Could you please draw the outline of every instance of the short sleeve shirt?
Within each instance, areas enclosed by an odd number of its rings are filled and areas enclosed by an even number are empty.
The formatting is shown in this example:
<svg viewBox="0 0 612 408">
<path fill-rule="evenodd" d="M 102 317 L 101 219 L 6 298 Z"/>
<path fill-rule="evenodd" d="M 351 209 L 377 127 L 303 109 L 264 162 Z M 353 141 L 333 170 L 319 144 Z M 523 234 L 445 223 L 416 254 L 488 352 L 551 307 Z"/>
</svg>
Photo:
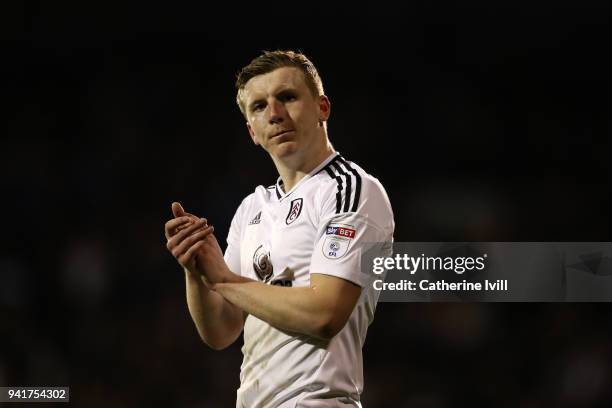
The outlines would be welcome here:
<svg viewBox="0 0 612 408">
<path fill-rule="evenodd" d="M 231 223 L 225 259 L 232 272 L 264 283 L 290 287 L 309 286 L 311 273 L 331 275 L 349 281 L 362 288 L 362 294 L 345 327 L 329 343 L 303 335 L 282 331 L 253 316 L 248 316 L 245 323 L 241 385 L 238 391 L 237 407 L 316 407 L 337 406 L 338 402 L 358 407 L 363 384 L 361 350 L 368 326 L 373 318 L 378 295 L 369 284 L 368 275 L 361 266 L 363 251 L 374 251 L 378 257 L 390 255 L 394 226 L 393 213 L 386 193 L 380 182 L 355 164 L 335 152 L 287 192 L 283 192 L 282 180 L 267 188 L 260 186 L 241 203 Z"/>
</svg>

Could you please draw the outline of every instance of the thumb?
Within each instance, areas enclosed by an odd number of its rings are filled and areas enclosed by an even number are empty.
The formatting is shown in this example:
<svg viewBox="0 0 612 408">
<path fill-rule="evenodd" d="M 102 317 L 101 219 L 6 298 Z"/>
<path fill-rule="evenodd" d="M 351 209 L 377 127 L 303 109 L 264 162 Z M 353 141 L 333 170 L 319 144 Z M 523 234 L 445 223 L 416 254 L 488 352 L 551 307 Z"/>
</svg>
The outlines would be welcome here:
<svg viewBox="0 0 612 408">
<path fill-rule="evenodd" d="M 186 214 L 183 208 L 180 203 L 176 202 L 173 202 L 171 206 L 174 217 L 177 218 L 186 215 Z"/>
</svg>

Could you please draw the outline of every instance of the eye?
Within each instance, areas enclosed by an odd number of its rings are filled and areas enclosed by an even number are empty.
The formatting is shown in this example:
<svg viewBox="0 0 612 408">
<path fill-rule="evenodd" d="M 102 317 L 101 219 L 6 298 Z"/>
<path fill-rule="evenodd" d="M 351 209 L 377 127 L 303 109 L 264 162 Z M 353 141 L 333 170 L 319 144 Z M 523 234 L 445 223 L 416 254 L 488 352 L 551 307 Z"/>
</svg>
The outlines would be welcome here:
<svg viewBox="0 0 612 408">
<path fill-rule="evenodd" d="M 289 102 L 294 101 L 298 98 L 297 97 L 294 93 L 290 92 L 284 92 L 286 93 L 282 93 L 279 97 L 280 100 L 284 102 Z"/>
<path fill-rule="evenodd" d="M 257 103 L 253 105 L 251 109 L 254 112 L 258 112 L 263 110 L 264 108 L 264 104 L 262 103 Z"/>
</svg>

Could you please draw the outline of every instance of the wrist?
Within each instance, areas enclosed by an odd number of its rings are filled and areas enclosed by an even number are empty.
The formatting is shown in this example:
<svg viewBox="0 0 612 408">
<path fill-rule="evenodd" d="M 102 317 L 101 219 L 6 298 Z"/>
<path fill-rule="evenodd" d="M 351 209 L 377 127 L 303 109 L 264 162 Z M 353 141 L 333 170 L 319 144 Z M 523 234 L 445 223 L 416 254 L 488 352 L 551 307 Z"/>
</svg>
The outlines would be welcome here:
<svg viewBox="0 0 612 408">
<path fill-rule="evenodd" d="M 225 272 L 222 276 L 221 280 L 217 282 L 218 285 L 222 285 L 234 283 L 238 283 L 242 282 L 241 276 L 233 272 L 227 267 L 226 266 L 225 271 Z"/>
<path fill-rule="evenodd" d="M 201 275 L 197 274 L 198 273 L 193 272 L 186 268 L 183 268 L 184 270 L 186 280 L 190 283 L 193 283 L 199 285 L 204 285 L 203 279 L 202 279 Z"/>
</svg>

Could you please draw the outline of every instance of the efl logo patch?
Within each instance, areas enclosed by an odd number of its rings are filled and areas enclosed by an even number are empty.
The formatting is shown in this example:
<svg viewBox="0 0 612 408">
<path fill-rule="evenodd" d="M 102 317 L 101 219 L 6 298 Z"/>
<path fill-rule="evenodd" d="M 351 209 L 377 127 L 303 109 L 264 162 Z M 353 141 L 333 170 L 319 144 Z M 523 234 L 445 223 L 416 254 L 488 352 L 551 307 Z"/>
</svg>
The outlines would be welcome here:
<svg viewBox="0 0 612 408">
<path fill-rule="evenodd" d="M 288 225 L 292 223 L 298 218 L 301 213 L 303 205 L 303 200 L 302 198 L 298 198 L 291 201 L 289 213 L 287 217 L 286 218 L 286 224 Z"/>
<path fill-rule="evenodd" d="M 349 248 L 351 241 L 350 239 L 333 235 L 326 238 L 323 244 L 322 251 L 325 257 L 329 259 L 337 259 L 343 257 L 347 252 Z"/>
</svg>

